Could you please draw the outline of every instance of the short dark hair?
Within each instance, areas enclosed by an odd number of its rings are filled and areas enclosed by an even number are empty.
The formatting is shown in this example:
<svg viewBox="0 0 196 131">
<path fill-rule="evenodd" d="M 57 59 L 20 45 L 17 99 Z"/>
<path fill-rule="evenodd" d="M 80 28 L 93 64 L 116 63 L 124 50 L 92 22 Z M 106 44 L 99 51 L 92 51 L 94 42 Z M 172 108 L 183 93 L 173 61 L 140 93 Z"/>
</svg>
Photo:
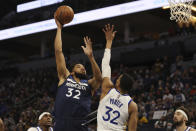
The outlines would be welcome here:
<svg viewBox="0 0 196 131">
<path fill-rule="evenodd" d="M 122 73 L 122 76 L 120 80 L 120 87 L 123 91 L 128 92 L 129 92 L 132 87 L 134 82 L 134 78 L 128 74 L 126 73 Z"/>
<path fill-rule="evenodd" d="M 186 114 L 189 119 L 189 113 L 188 115 L 189 111 L 189 110 L 183 106 L 179 106 L 181 107 L 177 108 L 177 110 L 183 110 Z"/>
<path fill-rule="evenodd" d="M 71 63 L 69 67 L 68 67 L 70 72 L 72 72 L 74 68 L 77 64 L 82 64 L 78 62 L 74 62 L 72 63 Z"/>
</svg>

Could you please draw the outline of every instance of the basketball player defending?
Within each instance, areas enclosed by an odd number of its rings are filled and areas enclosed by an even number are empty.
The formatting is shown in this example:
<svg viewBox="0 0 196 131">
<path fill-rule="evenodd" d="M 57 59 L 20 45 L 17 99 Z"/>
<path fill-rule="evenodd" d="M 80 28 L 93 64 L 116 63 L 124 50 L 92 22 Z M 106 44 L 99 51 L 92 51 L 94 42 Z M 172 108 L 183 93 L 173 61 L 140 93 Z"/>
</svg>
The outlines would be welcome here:
<svg viewBox="0 0 196 131">
<path fill-rule="evenodd" d="M 104 27 L 106 28 L 102 30 L 105 34 L 106 39 L 107 43 L 106 42 L 106 47 L 102 61 L 102 79 L 103 77 L 102 86 L 102 91 L 99 104 L 98 111 L 97 119 L 98 125 L 97 130 L 100 131 L 121 131 L 126 129 L 126 123 L 128 126 L 128 130 L 131 131 L 136 131 L 137 126 L 138 112 L 137 104 L 134 102 L 128 94 L 128 92 L 131 88 L 133 83 L 133 78 L 131 77 L 127 74 L 126 73 L 122 74 L 118 77 L 115 85 L 114 86 L 111 80 L 110 81 L 111 75 L 111 69 L 109 64 L 111 55 L 111 50 L 112 42 L 115 36 L 116 31 L 113 31 L 114 27 L 113 24 L 111 27 L 109 24 Z"/>
<path fill-rule="evenodd" d="M 188 121 L 188 110 L 184 107 L 182 106 L 180 107 L 175 111 L 173 119 L 174 123 L 174 124 L 176 127 L 176 131 L 196 131 L 196 129 L 194 129 L 190 127 L 186 126 L 186 122 Z"/>
<path fill-rule="evenodd" d="M 59 81 L 58 85 L 58 89 L 55 102 L 55 106 L 54 110 L 55 116 L 55 120 L 54 131 L 88 131 L 87 127 L 80 125 L 85 122 L 84 118 L 89 112 L 90 114 L 91 98 L 92 94 L 100 87 L 102 79 L 101 74 L 101 72 L 94 58 L 92 48 L 92 43 L 90 38 L 86 37 L 84 37 L 84 41 L 86 46 L 82 46 L 84 53 L 86 54 L 90 61 L 92 67 L 93 77 L 92 79 L 87 80 L 85 67 L 81 64 L 75 64 L 70 73 L 69 71 L 66 67 L 65 59 L 62 50 L 62 45 L 61 34 L 62 26 L 59 22 L 55 16 L 55 20 L 57 25 L 57 31 L 54 45 L 55 49 L 55 53 L 57 69 Z"/>
</svg>

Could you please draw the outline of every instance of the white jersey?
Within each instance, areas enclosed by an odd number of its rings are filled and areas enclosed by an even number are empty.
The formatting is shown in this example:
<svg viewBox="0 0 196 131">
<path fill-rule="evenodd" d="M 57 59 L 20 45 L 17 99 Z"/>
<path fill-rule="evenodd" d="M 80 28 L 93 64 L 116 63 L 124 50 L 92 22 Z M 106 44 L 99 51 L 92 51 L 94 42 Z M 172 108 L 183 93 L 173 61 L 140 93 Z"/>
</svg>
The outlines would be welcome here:
<svg viewBox="0 0 196 131">
<path fill-rule="evenodd" d="M 121 131 L 126 129 L 126 125 L 125 125 L 128 120 L 129 115 L 128 110 L 129 103 L 132 101 L 131 97 L 128 95 L 124 95 L 120 94 L 120 92 L 114 88 L 112 88 L 108 93 L 99 103 L 97 118 L 97 131 Z"/>
<path fill-rule="evenodd" d="M 39 127 L 32 127 L 27 130 L 28 131 L 41 131 L 43 130 Z M 53 128 L 51 127 L 50 126 L 49 131 L 53 131 Z"/>
<path fill-rule="evenodd" d="M 191 129 L 191 127 L 188 127 L 184 130 L 186 131 L 190 131 Z M 175 128 L 173 131 L 177 131 Z"/>
</svg>

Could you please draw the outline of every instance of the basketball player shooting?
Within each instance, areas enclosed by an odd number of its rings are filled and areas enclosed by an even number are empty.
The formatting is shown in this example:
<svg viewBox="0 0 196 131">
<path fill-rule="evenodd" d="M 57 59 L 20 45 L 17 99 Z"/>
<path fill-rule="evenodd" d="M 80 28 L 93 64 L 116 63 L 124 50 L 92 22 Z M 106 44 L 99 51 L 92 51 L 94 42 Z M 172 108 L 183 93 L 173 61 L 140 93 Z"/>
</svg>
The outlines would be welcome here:
<svg viewBox="0 0 196 131">
<path fill-rule="evenodd" d="M 134 102 L 128 94 L 128 92 L 131 88 L 133 84 L 133 78 L 127 74 L 125 73 L 121 74 L 117 79 L 116 84 L 114 85 L 111 80 L 111 69 L 109 64 L 111 55 L 111 52 L 112 42 L 115 36 L 116 32 L 117 31 L 112 31 L 114 30 L 114 26 L 112 25 L 111 27 L 108 23 L 103 30 L 105 34 L 106 40 L 107 41 L 105 50 L 104 55 L 102 61 L 102 79 L 103 77 L 102 86 L 102 91 L 100 99 L 100 101 L 98 109 L 97 122 L 98 126 L 97 127 L 97 131 L 121 131 L 126 129 L 126 123 L 128 123 L 128 130 L 131 131 L 136 131 L 137 126 L 138 112 L 137 104 Z"/>
<path fill-rule="evenodd" d="M 174 125 L 175 127 L 176 125 L 176 131 L 196 131 L 196 129 L 194 129 L 190 127 L 186 126 L 186 124 L 188 121 L 188 111 L 185 107 L 181 106 L 183 107 L 180 107 L 175 111 L 173 119 Z"/>
<path fill-rule="evenodd" d="M 62 50 L 62 40 L 61 36 L 62 24 L 55 18 L 55 19 L 57 27 L 57 31 L 55 40 L 54 44 L 56 61 L 58 76 L 59 79 L 57 95 L 56 96 L 54 114 L 55 112 L 55 120 L 54 131 L 86 131 L 88 130 L 86 126 L 83 126 L 80 124 L 85 123 L 84 117 L 90 112 L 91 101 L 91 97 L 94 92 L 100 87 L 102 79 L 100 70 L 95 60 L 93 55 L 92 44 L 91 39 L 88 37 L 84 37 L 84 40 L 85 46 L 81 46 L 84 52 L 87 56 L 90 61 L 92 67 L 93 77 L 92 79 L 87 80 L 85 67 L 81 64 L 79 63 L 74 65 L 72 69 L 71 68 L 71 72 L 67 69 L 65 59 Z"/>
</svg>

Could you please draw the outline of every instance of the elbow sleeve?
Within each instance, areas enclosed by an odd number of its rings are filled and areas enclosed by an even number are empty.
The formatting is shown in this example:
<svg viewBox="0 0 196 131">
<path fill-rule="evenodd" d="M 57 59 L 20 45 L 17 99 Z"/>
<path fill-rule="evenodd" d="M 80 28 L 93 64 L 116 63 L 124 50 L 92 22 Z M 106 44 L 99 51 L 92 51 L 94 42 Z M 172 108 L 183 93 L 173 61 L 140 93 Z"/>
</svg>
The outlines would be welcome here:
<svg viewBox="0 0 196 131">
<path fill-rule="evenodd" d="M 105 49 L 104 54 L 102 61 L 102 78 L 107 77 L 111 78 L 111 69 L 110 65 L 111 53 L 111 49 Z"/>
</svg>

